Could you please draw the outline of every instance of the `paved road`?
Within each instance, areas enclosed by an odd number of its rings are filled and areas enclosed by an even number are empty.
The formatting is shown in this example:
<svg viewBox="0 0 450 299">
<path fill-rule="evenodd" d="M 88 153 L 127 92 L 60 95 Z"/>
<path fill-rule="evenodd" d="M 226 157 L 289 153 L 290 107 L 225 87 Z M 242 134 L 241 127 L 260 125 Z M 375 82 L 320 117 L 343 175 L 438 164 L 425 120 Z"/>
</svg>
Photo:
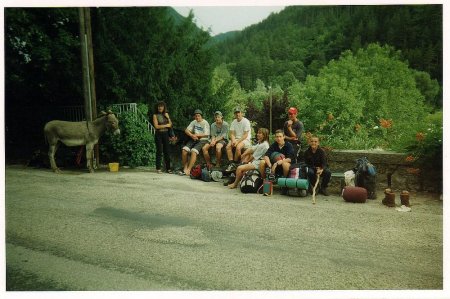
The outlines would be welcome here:
<svg viewBox="0 0 450 299">
<path fill-rule="evenodd" d="M 412 212 L 398 212 L 381 204 L 381 199 L 363 204 L 346 203 L 338 196 L 318 197 L 316 206 L 311 205 L 310 198 L 294 199 L 279 195 L 268 197 L 253 194 L 245 195 L 238 190 L 229 190 L 218 183 L 207 183 L 169 174 L 157 174 L 148 170 L 123 170 L 114 174 L 102 169 L 94 174 L 78 171 L 67 171 L 58 176 L 45 169 L 25 169 L 19 166 L 7 166 L 6 171 L 6 249 L 8 290 L 281 290 L 294 290 L 423 289 L 443 289 L 443 215 L 442 200 L 429 196 L 411 196 Z"/>
</svg>

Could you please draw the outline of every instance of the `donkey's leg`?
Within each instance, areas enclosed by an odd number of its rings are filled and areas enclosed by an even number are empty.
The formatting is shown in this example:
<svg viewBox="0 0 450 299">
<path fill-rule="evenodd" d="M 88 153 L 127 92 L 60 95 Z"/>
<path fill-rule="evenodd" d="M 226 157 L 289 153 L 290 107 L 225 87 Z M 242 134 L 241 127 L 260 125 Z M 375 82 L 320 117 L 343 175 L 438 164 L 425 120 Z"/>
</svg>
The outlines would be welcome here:
<svg viewBox="0 0 450 299">
<path fill-rule="evenodd" d="M 86 152 L 87 168 L 88 168 L 90 173 L 92 173 L 94 172 L 93 165 L 93 152 L 94 144 L 87 143 L 86 146 Z"/>
<path fill-rule="evenodd" d="M 55 159 L 55 154 L 58 147 L 58 143 L 54 144 L 49 144 L 49 149 L 48 154 L 50 162 L 51 167 L 54 172 L 56 173 L 60 173 L 60 171 L 56 164 Z"/>
</svg>

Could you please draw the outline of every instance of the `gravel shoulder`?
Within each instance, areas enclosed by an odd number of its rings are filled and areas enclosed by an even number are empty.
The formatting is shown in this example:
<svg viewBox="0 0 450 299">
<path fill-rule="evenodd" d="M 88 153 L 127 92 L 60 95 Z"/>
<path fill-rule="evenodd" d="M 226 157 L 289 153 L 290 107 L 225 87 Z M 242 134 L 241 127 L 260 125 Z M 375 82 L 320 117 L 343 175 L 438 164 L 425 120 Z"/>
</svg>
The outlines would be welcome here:
<svg viewBox="0 0 450 299">
<path fill-rule="evenodd" d="M 101 169 L 93 174 L 80 170 L 67 170 L 58 175 L 46 169 L 35 169 L 12 165 L 5 168 L 6 248 L 7 289 L 14 290 L 253 290 L 443 290 L 443 203 L 438 196 L 427 194 L 411 194 L 412 212 L 400 212 L 381 204 L 381 198 L 362 204 L 345 203 L 336 193 L 329 197 L 317 196 L 317 205 L 311 205 L 311 197 L 295 198 L 275 194 L 269 197 L 253 194 L 243 194 L 238 190 L 230 190 L 216 182 L 207 183 L 172 174 L 157 174 L 151 169 L 121 169 L 117 174 Z"/>
</svg>

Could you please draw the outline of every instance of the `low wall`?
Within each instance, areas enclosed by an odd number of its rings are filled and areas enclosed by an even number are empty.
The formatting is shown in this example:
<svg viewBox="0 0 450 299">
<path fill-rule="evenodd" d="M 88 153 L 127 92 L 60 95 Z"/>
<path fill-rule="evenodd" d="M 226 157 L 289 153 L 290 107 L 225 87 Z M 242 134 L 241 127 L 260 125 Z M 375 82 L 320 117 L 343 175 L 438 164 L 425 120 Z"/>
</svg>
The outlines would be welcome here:
<svg viewBox="0 0 450 299">
<path fill-rule="evenodd" d="M 437 170 L 423 174 L 415 174 L 410 171 L 412 166 L 411 163 L 406 161 L 407 154 L 385 151 L 381 151 L 375 150 L 371 151 L 361 150 L 332 150 L 327 153 L 330 170 L 333 172 L 344 172 L 354 168 L 358 158 L 366 157 L 376 167 L 377 173 L 377 189 L 382 190 L 389 187 L 396 191 L 406 190 L 411 191 L 427 191 L 431 192 L 442 193 L 442 169 Z M 181 168 L 181 144 L 171 146 L 171 159 L 174 169 Z M 340 185 L 339 180 L 333 178 L 329 186 L 334 189 L 338 189 Z M 228 160 L 224 149 L 222 157 L 222 164 L 225 165 Z M 203 163 L 204 159 L 202 154 L 200 154 L 197 161 L 199 163 Z M 212 150 L 210 153 L 212 161 L 215 161 L 215 155 Z"/>
<path fill-rule="evenodd" d="M 341 172 L 352 169 L 355 165 L 358 158 L 365 157 L 376 167 L 377 173 L 377 185 L 378 189 L 384 189 L 389 187 L 397 191 L 403 190 L 414 191 L 425 191 L 440 192 L 442 184 L 442 182 L 437 181 L 439 176 L 439 172 L 431 173 L 427 173 L 428 179 L 421 175 L 410 172 L 412 167 L 411 163 L 406 161 L 407 154 L 385 151 L 374 151 L 352 150 L 333 150 L 328 153 L 329 166 L 332 171 Z"/>
</svg>

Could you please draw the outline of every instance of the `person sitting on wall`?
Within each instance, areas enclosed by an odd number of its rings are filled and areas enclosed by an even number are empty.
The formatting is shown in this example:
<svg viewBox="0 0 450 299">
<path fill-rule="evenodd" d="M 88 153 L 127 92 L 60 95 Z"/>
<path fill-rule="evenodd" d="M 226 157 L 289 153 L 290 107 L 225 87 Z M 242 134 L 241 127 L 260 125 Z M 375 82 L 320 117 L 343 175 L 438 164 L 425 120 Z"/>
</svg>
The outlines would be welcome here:
<svg viewBox="0 0 450 299">
<path fill-rule="evenodd" d="M 328 196 L 329 194 L 327 188 L 331 178 L 331 172 L 328 168 L 327 158 L 324 150 L 320 147 L 319 138 L 315 136 L 311 136 L 309 140 L 309 145 L 308 149 L 304 152 L 304 161 L 308 167 L 308 177 L 310 188 L 315 185 L 317 179 L 317 175 L 321 176 L 322 180 L 319 191 L 322 195 Z"/>
<path fill-rule="evenodd" d="M 200 151 L 207 142 L 210 134 L 210 126 L 208 122 L 202 118 L 202 110 L 196 109 L 194 112 L 194 119 L 185 130 L 185 132 L 189 137 L 190 139 L 187 143 L 182 149 L 182 159 L 183 171 L 180 171 L 179 175 L 189 175 L 192 168 L 196 161 L 198 155 Z M 188 156 L 189 152 L 191 155 L 188 161 Z"/>
<path fill-rule="evenodd" d="M 255 145 L 245 150 L 245 151 L 242 155 L 242 162 L 245 163 L 237 167 L 236 172 L 236 177 L 234 182 L 228 185 L 229 188 L 232 189 L 236 188 L 244 175 L 248 170 L 259 169 L 259 166 L 262 160 L 261 159 L 269 147 L 269 133 L 268 129 L 264 128 L 260 128 L 257 133 L 258 144 Z"/>
<path fill-rule="evenodd" d="M 293 145 L 296 160 L 301 149 L 301 139 L 304 128 L 303 123 L 297 118 L 298 112 L 295 107 L 291 107 L 288 111 L 288 120 L 284 124 L 283 129 L 285 136 L 285 140 Z"/>
<path fill-rule="evenodd" d="M 285 137 L 282 130 L 277 130 L 275 133 L 275 141 L 269 148 L 265 154 L 259 168 L 261 174 L 264 179 L 266 175 L 265 168 L 268 167 L 271 169 L 271 173 L 280 176 L 288 177 L 290 165 L 294 158 L 294 151 L 293 147 L 291 143 L 285 141 Z"/>
<path fill-rule="evenodd" d="M 247 148 L 251 146 L 251 125 L 249 120 L 243 116 L 241 109 L 237 107 L 234 111 L 235 118 L 232 122 L 230 128 L 230 141 L 226 147 L 229 164 L 226 171 L 230 172 L 236 169 L 237 165 L 240 161 L 242 152 Z M 233 148 L 235 152 L 233 156 Z"/>
<path fill-rule="evenodd" d="M 223 115 L 219 110 L 214 113 L 215 118 L 215 122 L 211 124 L 211 137 L 208 143 L 205 144 L 203 148 L 203 154 L 208 167 L 209 169 L 212 166 L 209 151 L 210 148 L 215 148 L 216 163 L 215 167 L 220 167 L 221 165 L 222 148 L 227 145 L 228 141 L 228 134 L 229 126 L 227 122 L 223 120 Z"/>
</svg>

